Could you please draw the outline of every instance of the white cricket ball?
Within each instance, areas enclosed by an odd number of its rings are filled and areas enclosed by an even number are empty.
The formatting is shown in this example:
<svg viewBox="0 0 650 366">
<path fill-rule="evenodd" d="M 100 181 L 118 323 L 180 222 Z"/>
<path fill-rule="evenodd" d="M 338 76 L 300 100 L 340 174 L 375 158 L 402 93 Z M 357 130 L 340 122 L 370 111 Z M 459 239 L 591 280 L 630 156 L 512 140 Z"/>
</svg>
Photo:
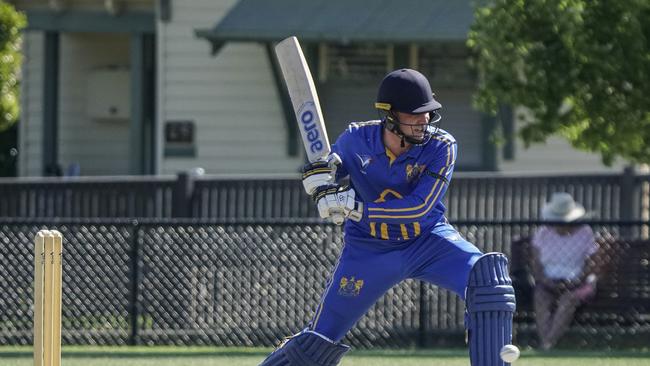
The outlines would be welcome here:
<svg viewBox="0 0 650 366">
<path fill-rule="evenodd" d="M 514 362 L 519 358 L 520 354 L 520 350 L 515 346 L 511 344 L 508 344 L 503 347 L 500 352 L 500 356 L 503 361 L 508 363 L 512 363 Z"/>
</svg>

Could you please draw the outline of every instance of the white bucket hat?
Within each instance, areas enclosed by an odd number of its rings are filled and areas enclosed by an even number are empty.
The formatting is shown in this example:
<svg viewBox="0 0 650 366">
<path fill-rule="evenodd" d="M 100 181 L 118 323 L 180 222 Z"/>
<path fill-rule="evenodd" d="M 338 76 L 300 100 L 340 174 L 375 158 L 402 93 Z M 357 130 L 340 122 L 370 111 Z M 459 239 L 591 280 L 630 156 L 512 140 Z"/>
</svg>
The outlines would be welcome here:
<svg viewBox="0 0 650 366">
<path fill-rule="evenodd" d="M 559 193 L 553 193 L 551 200 L 544 205 L 541 212 L 543 220 L 554 221 L 559 221 L 570 222 L 578 219 L 584 216 L 586 212 L 584 207 L 578 203 L 574 201 L 573 197 L 567 193 L 561 192 Z"/>
</svg>

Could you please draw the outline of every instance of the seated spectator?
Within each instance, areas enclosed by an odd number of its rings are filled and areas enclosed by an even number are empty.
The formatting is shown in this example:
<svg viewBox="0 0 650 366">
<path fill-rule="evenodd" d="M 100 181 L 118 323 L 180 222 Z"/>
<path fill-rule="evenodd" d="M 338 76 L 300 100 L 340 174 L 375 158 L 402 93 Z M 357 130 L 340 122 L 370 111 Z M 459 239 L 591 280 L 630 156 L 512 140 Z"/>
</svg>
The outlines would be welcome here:
<svg viewBox="0 0 650 366">
<path fill-rule="evenodd" d="M 531 244 L 533 259 L 533 274 L 535 281 L 534 301 L 537 327 L 542 349 L 547 350 L 553 347 L 568 328 L 578 307 L 595 294 L 596 262 L 590 258 L 598 251 L 592 228 L 585 224 L 580 224 L 573 222 L 585 216 L 585 208 L 574 200 L 568 193 L 554 193 L 550 202 L 546 203 L 541 212 L 543 220 L 556 222 L 555 226 L 551 224 L 539 227 L 532 237 Z"/>
</svg>

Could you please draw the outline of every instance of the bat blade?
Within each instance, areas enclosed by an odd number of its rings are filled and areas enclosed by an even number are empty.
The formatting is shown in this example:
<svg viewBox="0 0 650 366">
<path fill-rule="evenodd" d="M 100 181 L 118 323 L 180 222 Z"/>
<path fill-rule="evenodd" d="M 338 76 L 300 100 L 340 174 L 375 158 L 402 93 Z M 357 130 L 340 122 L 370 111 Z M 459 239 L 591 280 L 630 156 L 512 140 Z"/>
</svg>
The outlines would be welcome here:
<svg viewBox="0 0 650 366">
<path fill-rule="evenodd" d="M 275 51 L 290 97 L 296 117 L 304 146 L 310 162 L 327 158 L 331 150 L 318 97 L 312 76 L 297 38 L 293 36 L 285 39 L 276 45 Z"/>
</svg>

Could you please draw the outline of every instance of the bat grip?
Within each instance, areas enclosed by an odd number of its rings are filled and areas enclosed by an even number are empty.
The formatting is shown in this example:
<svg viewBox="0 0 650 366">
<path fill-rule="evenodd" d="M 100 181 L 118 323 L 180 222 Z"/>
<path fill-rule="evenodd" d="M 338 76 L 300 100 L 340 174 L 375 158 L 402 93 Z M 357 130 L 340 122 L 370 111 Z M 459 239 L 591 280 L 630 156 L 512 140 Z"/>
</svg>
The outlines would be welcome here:
<svg viewBox="0 0 650 366">
<path fill-rule="evenodd" d="M 339 155 L 335 153 L 331 153 L 328 157 L 327 160 L 329 168 L 330 166 L 331 172 L 332 182 L 336 181 L 336 176 L 338 167 L 342 164 L 342 161 Z"/>
<path fill-rule="evenodd" d="M 329 166 L 331 167 L 339 165 L 342 163 L 342 159 L 340 157 L 337 153 L 331 153 L 327 158 Z"/>
</svg>

